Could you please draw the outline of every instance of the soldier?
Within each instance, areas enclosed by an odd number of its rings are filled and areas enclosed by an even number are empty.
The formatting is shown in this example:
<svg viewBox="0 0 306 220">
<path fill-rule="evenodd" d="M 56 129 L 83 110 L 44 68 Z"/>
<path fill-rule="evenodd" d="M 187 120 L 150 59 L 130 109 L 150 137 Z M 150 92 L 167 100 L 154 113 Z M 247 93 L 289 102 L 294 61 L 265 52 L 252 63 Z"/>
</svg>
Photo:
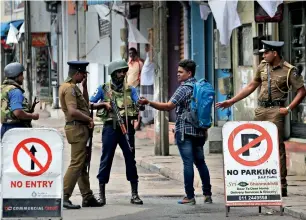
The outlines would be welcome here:
<svg viewBox="0 0 306 220">
<path fill-rule="evenodd" d="M 117 123 L 115 116 L 111 111 L 110 99 L 103 88 L 105 88 L 103 85 L 99 86 L 93 96 L 91 97 L 90 102 L 93 103 L 95 108 L 102 108 L 97 111 L 97 116 L 100 117 L 104 124 L 102 134 L 102 152 L 99 171 L 97 177 L 99 181 L 100 195 L 100 199 L 104 205 L 106 204 L 105 191 L 105 186 L 109 181 L 110 173 L 115 150 L 118 143 L 121 148 L 125 159 L 126 167 L 126 176 L 128 181 L 130 181 L 132 190 L 132 196 L 130 202 L 133 204 L 143 204 L 143 201 L 139 198 L 138 191 L 138 178 L 135 157 L 135 130 L 130 121 L 137 119 L 138 115 L 138 111 L 135 105 L 139 99 L 135 88 L 128 86 L 124 81 L 129 67 L 125 61 L 121 60 L 119 61 L 114 61 L 109 64 L 108 72 L 111 76 L 111 82 L 104 85 L 112 91 L 112 96 L 116 101 L 119 110 L 122 117 L 126 123 L 125 125 L 128 131 L 129 143 L 133 150 L 131 151 L 123 133 Z"/>
<path fill-rule="evenodd" d="M 259 86 L 261 86 L 258 98 L 258 106 L 255 110 L 255 121 L 268 121 L 272 122 L 277 126 L 278 130 L 281 171 L 282 197 L 287 197 L 287 183 L 286 178 L 287 174 L 286 161 L 286 154 L 284 142 L 284 120 L 286 115 L 292 111 L 303 99 L 306 93 L 302 77 L 295 67 L 282 59 L 281 54 L 281 49 L 285 42 L 271 41 L 263 41 L 263 48 L 258 52 L 263 52 L 263 60 L 258 67 L 255 77 L 250 84 L 238 93 L 236 96 L 229 100 L 216 104 L 216 108 L 228 108 L 237 102 L 243 99 L 252 93 Z M 285 107 L 287 96 L 291 89 L 297 92 L 296 96 L 290 104 Z"/>
<path fill-rule="evenodd" d="M 65 127 L 65 133 L 69 144 L 71 144 L 71 161 L 67 171 L 64 177 L 64 202 L 63 206 L 68 209 L 80 209 L 81 206 L 72 204 L 69 199 L 71 196 L 77 181 L 83 198 L 82 207 L 101 207 L 103 204 L 93 196 L 93 192 L 90 188 L 89 175 L 85 169 L 86 149 L 86 144 L 89 137 L 89 127 L 91 130 L 94 126 L 93 119 L 90 117 L 87 84 L 87 75 L 86 66 L 90 63 L 83 61 L 71 61 L 67 63 L 69 66 L 69 70 L 68 77 L 59 89 L 59 96 L 62 109 L 65 115 L 66 124 Z M 83 94 L 76 84 L 82 82 Z"/>
<path fill-rule="evenodd" d="M 23 127 L 31 127 L 30 120 L 39 120 L 39 114 L 35 113 L 30 113 L 31 107 L 27 100 L 23 95 L 24 91 L 21 87 L 24 79 L 23 75 L 23 71 L 25 71 L 24 66 L 17 62 L 15 62 L 7 65 L 4 69 L 5 76 L 6 78 L 1 86 L 1 138 L 3 137 L 4 133 L 10 129 L 14 128 Z"/>
</svg>

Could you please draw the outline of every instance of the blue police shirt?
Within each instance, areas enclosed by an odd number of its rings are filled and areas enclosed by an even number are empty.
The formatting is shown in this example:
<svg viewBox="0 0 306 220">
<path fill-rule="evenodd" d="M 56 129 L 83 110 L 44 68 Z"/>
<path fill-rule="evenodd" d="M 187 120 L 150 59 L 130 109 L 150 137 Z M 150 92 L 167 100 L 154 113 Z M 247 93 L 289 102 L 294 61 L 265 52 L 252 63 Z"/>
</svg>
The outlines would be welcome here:
<svg viewBox="0 0 306 220">
<path fill-rule="evenodd" d="M 94 94 L 93 95 L 92 97 L 91 95 L 90 102 L 95 103 L 96 103 L 100 100 L 103 101 L 104 99 L 104 92 L 102 88 L 102 86 L 99 86 L 96 90 Z M 134 103 L 135 101 L 135 104 L 138 100 L 138 97 L 136 89 L 133 86 L 131 89 L 131 97 Z"/>
<path fill-rule="evenodd" d="M 15 89 L 11 90 L 8 94 L 9 103 L 11 110 L 12 111 L 19 109 L 23 109 L 22 105 L 24 98 L 22 91 L 19 89 Z"/>
</svg>

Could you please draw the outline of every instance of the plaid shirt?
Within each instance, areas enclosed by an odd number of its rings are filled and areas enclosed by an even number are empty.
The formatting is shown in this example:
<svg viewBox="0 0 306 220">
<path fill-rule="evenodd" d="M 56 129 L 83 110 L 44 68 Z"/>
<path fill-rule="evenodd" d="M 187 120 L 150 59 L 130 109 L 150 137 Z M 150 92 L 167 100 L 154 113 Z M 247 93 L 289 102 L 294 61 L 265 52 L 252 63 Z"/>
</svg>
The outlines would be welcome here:
<svg viewBox="0 0 306 220">
<path fill-rule="evenodd" d="M 200 137 L 205 136 L 205 132 L 201 129 L 196 128 L 192 126 L 189 122 L 182 118 L 182 114 L 184 110 L 190 111 L 189 105 L 193 90 L 194 89 L 190 86 L 184 85 L 186 83 L 195 83 L 197 79 L 193 78 L 190 78 L 181 84 L 177 89 L 169 101 L 176 105 L 176 113 L 177 115 L 175 127 L 175 133 L 178 132 L 182 132 L 182 134 L 188 134 L 188 135 Z"/>
</svg>

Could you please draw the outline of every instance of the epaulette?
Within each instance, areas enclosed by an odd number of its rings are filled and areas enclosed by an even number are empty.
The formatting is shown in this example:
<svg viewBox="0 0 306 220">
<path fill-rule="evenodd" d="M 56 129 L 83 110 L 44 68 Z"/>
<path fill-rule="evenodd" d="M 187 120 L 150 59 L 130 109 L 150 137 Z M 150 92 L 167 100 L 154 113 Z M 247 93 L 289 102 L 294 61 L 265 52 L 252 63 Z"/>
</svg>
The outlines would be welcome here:
<svg viewBox="0 0 306 220">
<path fill-rule="evenodd" d="M 290 69 L 294 68 L 296 67 L 292 65 L 285 61 L 284 61 L 283 65 L 289 68 Z"/>
</svg>

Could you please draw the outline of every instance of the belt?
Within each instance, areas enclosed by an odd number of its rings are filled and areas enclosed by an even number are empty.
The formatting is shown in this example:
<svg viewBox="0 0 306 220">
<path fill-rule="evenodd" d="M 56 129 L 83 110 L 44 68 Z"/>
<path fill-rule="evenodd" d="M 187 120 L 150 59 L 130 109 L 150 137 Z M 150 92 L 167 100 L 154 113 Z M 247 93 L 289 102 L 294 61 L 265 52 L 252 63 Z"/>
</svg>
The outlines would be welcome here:
<svg viewBox="0 0 306 220">
<path fill-rule="evenodd" d="M 74 120 L 75 121 L 66 122 L 66 125 L 87 125 L 90 123 L 82 121 Z"/>
<path fill-rule="evenodd" d="M 258 101 L 258 105 L 265 108 L 278 106 L 282 107 L 285 106 L 285 101 Z"/>
</svg>

